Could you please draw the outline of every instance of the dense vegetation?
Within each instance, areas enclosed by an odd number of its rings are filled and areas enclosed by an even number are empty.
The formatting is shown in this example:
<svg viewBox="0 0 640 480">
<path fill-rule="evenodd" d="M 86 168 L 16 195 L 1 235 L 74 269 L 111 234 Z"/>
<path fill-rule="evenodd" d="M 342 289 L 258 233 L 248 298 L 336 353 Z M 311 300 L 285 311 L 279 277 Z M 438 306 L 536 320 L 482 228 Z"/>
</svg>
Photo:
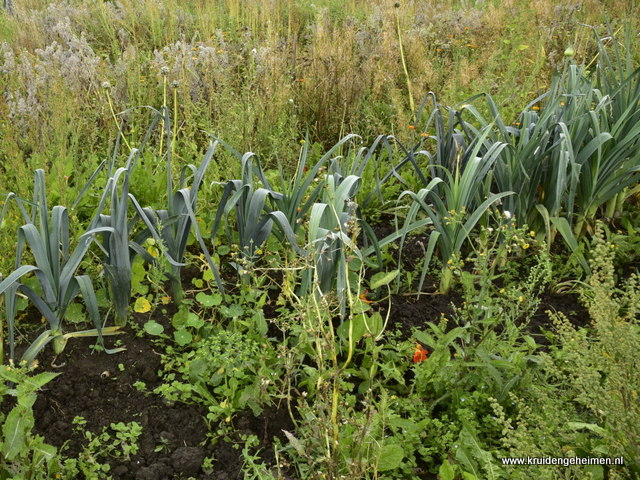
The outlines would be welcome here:
<svg viewBox="0 0 640 480">
<path fill-rule="evenodd" d="M 240 1 L 127 0 L 56 3 L 30 0 L 8 4 L 1 15 L 0 188 L 3 193 L 0 270 L 2 397 L 1 478 L 202 478 L 224 470 L 214 453 L 226 443 L 237 446 L 237 478 L 416 478 L 465 479 L 560 478 L 625 479 L 640 476 L 638 277 L 640 234 L 640 82 L 636 8 L 616 2 L 480 2 Z M 80 453 L 73 456 L 39 436 L 34 404 L 46 383 L 55 388 L 61 361 L 74 362 L 67 344 L 93 337 L 100 355 L 119 356 L 136 335 L 163 354 L 147 385 L 142 378 L 128 387 L 169 405 L 201 406 L 213 455 L 200 458 L 194 468 L 155 471 L 138 449 L 147 427 L 130 418 L 113 418 L 102 431 L 79 416 L 62 420 L 84 434 Z M 291 426 L 270 437 L 239 429 L 245 418 L 285 409 Z M 501 459 L 518 457 L 624 458 L 624 464 L 505 465 Z M 155 452 L 175 450 L 163 436 Z M 143 461 L 138 473 L 117 469 Z"/>
</svg>

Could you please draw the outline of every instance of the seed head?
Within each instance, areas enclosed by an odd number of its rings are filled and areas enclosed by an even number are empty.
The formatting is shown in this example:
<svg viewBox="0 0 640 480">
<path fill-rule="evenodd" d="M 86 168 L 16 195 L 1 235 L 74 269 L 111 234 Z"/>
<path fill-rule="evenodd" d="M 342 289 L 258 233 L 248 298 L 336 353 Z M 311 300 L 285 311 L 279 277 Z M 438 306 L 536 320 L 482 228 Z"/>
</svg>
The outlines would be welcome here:
<svg viewBox="0 0 640 480">
<path fill-rule="evenodd" d="M 111 89 L 112 86 L 111 86 L 110 82 L 106 81 L 105 80 L 102 84 L 102 88 L 106 90 Z"/>
</svg>

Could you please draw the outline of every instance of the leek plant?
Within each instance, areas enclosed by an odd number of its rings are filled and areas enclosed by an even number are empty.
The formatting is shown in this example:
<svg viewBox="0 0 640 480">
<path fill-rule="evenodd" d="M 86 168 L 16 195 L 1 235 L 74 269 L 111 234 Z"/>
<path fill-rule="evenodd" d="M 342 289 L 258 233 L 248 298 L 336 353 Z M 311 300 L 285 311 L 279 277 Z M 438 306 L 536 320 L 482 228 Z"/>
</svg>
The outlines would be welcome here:
<svg viewBox="0 0 640 480">
<path fill-rule="evenodd" d="M 167 209 L 154 209 L 150 207 L 142 208 L 134 196 L 129 194 L 130 199 L 140 217 L 146 226 L 135 238 L 137 244 L 142 244 L 145 239 L 152 237 L 163 246 L 163 251 L 171 266 L 169 274 L 174 300 L 178 305 L 182 301 L 184 294 L 181 278 L 181 271 L 188 240 L 192 229 L 215 278 L 220 291 L 224 290 L 221 278 L 201 235 L 195 214 L 199 189 L 202 183 L 205 172 L 213 157 L 217 146 L 217 142 L 211 143 L 202 161 L 198 167 L 190 164 L 182 168 L 177 191 L 174 191 L 172 174 L 171 119 L 168 110 L 165 106 L 161 111 L 154 110 L 156 118 L 161 118 L 163 122 L 164 134 L 167 139 L 166 161 L 167 203 Z M 189 171 L 193 174 L 190 187 L 186 187 Z"/>
<path fill-rule="evenodd" d="M 396 138 L 392 136 L 380 138 L 381 145 L 385 148 L 389 159 L 393 158 L 390 142 L 394 141 L 402 155 L 402 159 L 390 168 L 388 172 L 380 179 L 376 179 L 376 186 L 374 191 L 369 194 L 362 205 L 367 206 L 374 196 L 381 198 L 381 191 L 384 184 L 391 179 L 398 181 L 407 191 L 415 188 L 401 174 L 401 170 L 408 166 L 412 167 L 419 183 L 424 189 L 432 179 L 439 176 L 441 167 L 452 171 L 460 159 L 460 151 L 464 152 L 469 149 L 464 133 L 467 126 L 463 121 L 458 111 L 439 104 L 431 91 L 422 101 L 417 111 L 416 124 L 419 123 L 427 106 L 431 103 L 433 108 L 423 127 L 417 142 L 410 146 L 406 146 Z M 432 150 L 425 146 L 432 140 L 435 144 Z M 439 193 L 438 186 L 434 185 L 435 192 Z"/>
<path fill-rule="evenodd" d="M 324 183 L 319 177 L 331 165 L 335 165 L 337 158 L 336 154 L 344 144 L 355 138 L 360 138 L 353 133 L 345 136 L 312 165 L 309 164 L 309 144 L 308 135 L 303 141 L 293 177 L 285 174 L 281 162 L 278 160 L 278 174 L 274 181 L 270 181 L 269 177 L 263 169 L 257 156 L 253 153 L 242 154 L 220 139 L 215 138 L 232 153 L 241 162 L 242 178 L 241 183 L 246 184 L 253 183 L 253 175 L 260 181 L 265 189 L 276 194 L 269 197 L 275 211 L 282 212 L 294 233 L 298 233 L 304 217 L 307 216 L 312 206 L 318 199 L 322 191 Z"/>
<path fill-rule="evenodd" d="M 485 150 L 498 141 L 510 145 L 502 151 L 494 169 L 494 181 L 498 191 L 514 191 L 515 195 L 505 200 L 505 208 L 514 213 L 518 223 L 536 229 L 545 226 L 550 246 L 557 230 L 573 252 L 577 248 L 580 237 L 587 231 L 591 232 L 598 211 L 611 219 L 633 190 L 628 189 L 640 180 L 640 70 L 632 68 L 630 35 L 628 31 L 624 54 L 610 28 L 613 50 L 613 58 L 596 32 L 598 47 L 598 65 L 593 75 L 568 61 L 563 73 L 555 76 L 550 90 L 532 102 L 522 113 L 514 127 L 505 125 L 491 96 L 480 95 L 470 98 L 461 109 L 469 111 L 482 129 L 492 125 Z M 485 97 L 492 119 L 486 120 L 471 103 L 478 97 Z M 479 130 L 465 122 L 465 135 L 471 139 L 479 137 Z M 581 258 L 581 265 L 588 271 L 587 261 Z"/>
<path fill-rule="evenodd" d="M 574 228 L 574 233 L 579 237 L 586 225 L 592 233 L 596 213 L 601 206 L 605 206 L 605 215 L 610 218 L 619 210 L 628 196 L 633 193 L 627 187 L 636 184 L 640 178 L 640 69 L 633 67 L 632 31 L 627 27 L 624 50 L 618 43 L 609 24 L 609 37 L 615 40 L 612 43 L 613 55 L 609 54 L 604 42 L 593 28 L 598 44 L 598 65 L 595 76 L 595 91 L 601 99 L 591 116 L 592 121 L 581 128 L 596 132 L 607 132 L 611 138 L 607 138 L 594 149 L 594 153 L 583 162 L 581 179 L 576 201 L 581 211 Z M 636 185 L 635 192 L 640 189 Z"/>
<path fill-rule="evenodd" d="M 412 223 L 421 209 L 428 216 L 435 230 L 430 236 L 427 255 L 424 262 L 419 289 L 421 289 L 433 253 L 437 245 L 443 265 L 440 287 L 441 293 L 448 293 L 452 285 L 453 278 L 451 264 L 460 258 L 463 245 L 469 240 L 472 230 L 491 206 L 503 198 L 512 194 L 512 192 L 490 193 L 488 187 L 490 179 L 490 172 L 500 153 L 507 145 L 502 143 L 494 143 L 483 156 L 477 156 L 488 134 L 486 129 L 472 147 L 463 152 L 459 151 L 455 166 L 452 172 L 443 166 L 437 165 L 445 178 L 436 177 L 424 188 L 417 193 L 406 191 L 400 195 L 400 199 L 407 195 L 414 199 L 407 216 L 406 224 Z M 440 188 L 441 194 L 435 188 Z"/>
<path fill-rule="evenodd" d="M 259 256 L 259 250 L 271 233 L 274 223 L 278 225 L 283 235 L 289 242 L 294 249 L 299 250 L 293 228 L 284 212 L 278 210 L 272 211 L 267 203 L 270 199 L 275 203 L 283 198 L 282 194 L 267 188 L 254 188 L 254 154 L 248 151 L 241 160 L 242 179 L 227 181 L 216 214 L 210 236 L 215 239 L 224 216 L 226 221 L 225 226 L 226 235 L 229 242 L 233 242 L 234 238 L 229 227 L 231 221 L 230 214 L 234 211 L 237 236 L 241 260 L 251 266 Z M 233 263 L 234 268 L 240 273 L 242 280 L 246 281 L 246 269 L 241 265 Z M 256 170 L 262 178 L 264 176 L 258 162 Z"/>
<path fill-rule="evenodd" d="M 347 250 L 362 261 L 362 255 L 356 243 L 358 234 L 356 210 L 357 206 L 353 199 L 359 187 L 360 178 L 354 175 L 350 175 L 343 179 L 338 174 L 327 175 L 323 202 L 314 204 L 310 213 L 308 229 L 308 241 L 307 246 L 312 267 L 303 276 L 300 292 L 304 295 L 313 289 L 313 294 L 325 295 L 331 291 L 336 293 L 341 317 L 345 316 L 349 283 L 349 275 Z"/>
<path fill-rule="evenodd" d="M 129 240 L 133 224 L 128 215 L 130 174 L 139 154 L 138 149 L 132 149 L 125 167 L 118 168 L 108 181 L 100 203 L 100 212 L 110 196 L 110 215 L 98 214 L 92 225 L 100 228 L 102 241 L 99 245 L 104 254 L 102 264 L 110 289 L 111 301 L 115 308 L 115 325 L 120 326 L 126 325 L 131 297 L 132 258 L 136 252 L 143 254 L 147 253 L 138 243 Z M 122 186 L 118 187 L 121 181 Z"/>
<path fill-rule="evenodd" d="M 31 215 L 27 213 L 23 200 L 14 196 L 27 223 L 19 228 L 15 271 L 0 283 L 0 293 L 5 292 L 5 300 L 10 351 L 10 360 L 14 359 L 14 321 L 16 310 L 15 298 L 18 293 L 25 295 L 40 312 L 50 326 L 27 348 L 21 359 L 30 363 L 49 342 L 53 342 L 54 354 L 61 354 L 69 338 L 81 336 L 97 336 L 101 343 L 103 335 L 113 334 L 117 332 L 117 327 L 103 328 L 98 308 L 97 300 L 91 279 L 86 275 L 76 275 L 79 266 L 89 248 L 94 236 L 103 230 L 94 227 L 79 237 L 77 246 L 71 251 L 70 245 L 69 216 L 68 210 L 62 206 L 53 206 L 50 218 L 47 204 L 44 171 L 40 169 L 35 171 L 34 194 Z M 80 293 L 82 295 L 86 308 L 95 328 L 79 332 L 65 333 L 63 329 L 63 321 L 67 308 Z M 40 294 L 28 286 L 19 282 L 19 278 L 30 271 L 36 274 L 40 289 Z M 36 265 L 20 265 L 24 251 L 28 244 Z M 118 350 L 107 350 L 110 353 Z"/>
</svg>

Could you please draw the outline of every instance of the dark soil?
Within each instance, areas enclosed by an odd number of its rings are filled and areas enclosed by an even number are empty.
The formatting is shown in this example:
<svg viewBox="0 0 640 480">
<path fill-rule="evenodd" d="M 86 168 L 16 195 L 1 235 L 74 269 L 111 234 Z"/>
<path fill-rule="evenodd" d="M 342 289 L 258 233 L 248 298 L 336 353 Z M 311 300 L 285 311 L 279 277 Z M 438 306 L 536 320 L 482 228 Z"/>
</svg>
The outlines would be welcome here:
<svg viewBox="0 0 640 480">
<path fill-rule="evenodd" d="M 233 417 L 232 424 L 234 431 L 229 440 L 212 444 L 204 418 L 206 410 L 202 407 L 177 403 L 170 404 L 151 392 L 161 383 L 157 372 L 161 367 L 162 346 L 151 341 L 148 336 L 136 336 L 135 331 L 142 331 L 142 325 L 149 317 L 133 315 L 135 324 L 122 335 L 105 339 L 108 348 L 117 340 L 126 347 L 126 351 L 111 355 L 93 351 L 94 339 L 71 339 L 62 356 L 54 360 L 48 347 L 39 359 L 43 369 L 56 371 L 62 374 L 47 385 L 34 406 L 36 432 L 44 436 L 47 442 L 62 449 L 65 456 L 73 458 L 81 454 L 86 445 L 85 430 L 98 434 L 112 423 L 137 421 L 142 427 L 138 453 L 130 458 L 99 458 L 100 463 L 109 463 L 113 479 L 153 480 L 193 478 L 242 479 L 241 434 L 254 434 L 260 441 L 260 456 L 266 465 L 273 466 L 276 460 L 271 445 L 275 436 L 287 443 L 282 430 L 293 431 L 294 427 L 286 408 L 266 408 L 258 418 L 249 413 Z M 451 318 L 452 304 L 459 305 L 462 301 L 460 294 L 454 291 L 447 296 L 436 294 L 437 286 L 432 279 L 427 278 L 421 295 L 393 295 L 392 300 L 389 330 L 399 330 L 401 338 L 410 338 L 413 328 L 423 329 L 428 322 L 438 322 L 443 314 Z M 588 324 L 588 313 L 578 302 L 576 295 L 546 295 L 527 328 L 541 346 L 549 343 L 543 333 L 551 328 L 546 310 L 562 311 L 577 327 Z M 423 252 L 419 237 L 414 237 L 404 249 L 403 268 L 421 268 Z M 191 277 L 201 274 L 194 268 L 184 270 L 183 283 L 188 289 Z M 170 330 L 171 311 L 154 319 Z M 203 471 L 202 466 L 204 458 L 214 458 L 214 473 Z M 73 420 L 79 415 L 87 421 L 83 427 L 74 426 Z M 269 319 L 277 315 L 277 311 L 267 305 L 264 311 Z M 134 387 L 135 382 L 144 382 L 147 388 L 142 392 Z M 386 314 L 386 302 L 380 302 L 381 313 Z M 52 368 L 52 363 L 64 366 Z"/>
<path fill-rule="evenodd" d="M 206 409 L 192 405 L 165 403 L 162 397 L 149 393 L 159 385 L 160 351 L 147 337 L 138 337 L 127 330 L 119 339 L 128 350 L 111 355 L 91 351 L 96 339 L 71 339 L 63 354 L 54 362 L 65 365 L 54 370 L 62 374 L 46 385 L 46 392 L 39 396 L 34 408 L 36 432 L 44 436 L 47 442 L 58 447 L 65 445 L 64 456 L 76 457 L 87 443 L 85 429 L 97 434 L 112 423 L 137 421 L 142 427 L 138 453 L 130 458 L 99 458 L 100 463 L 110 463 L 113 479 L 155 480 L 184 478 L 209 479 L 240 479 L 242 466 L 241 449 L 233 448 L 233 443 L 220 442 L 213 446 L 207 437 L 208 428 L 204 420 Z M 283 437 L 282 430 L 292 430 L 293 426 L 286 409 L 266 408 L 258 418 L 249 413 L 233 418 L 234 433 L 231 440 L 240 441 L 240 434 L 254 434 L 259 438 L 262 459 L 268 466 L 275 461 L 271 445 L 274 436 Z M 201 468 L 205 457 L 214 458 L 214 472 L 206 474 Z M 48 351 L 40 357 L 40 363 L 49 371 L 52 359 Z M 75 416 L 83 416 L 87 424 L 80 429 L 72 423 Z M 145 392 L 141 392 L 132 385 L 139 381 L 146 383 Z M 114 344 L 113 336 L 106 340 L 107 344 Z"/>
</svg>

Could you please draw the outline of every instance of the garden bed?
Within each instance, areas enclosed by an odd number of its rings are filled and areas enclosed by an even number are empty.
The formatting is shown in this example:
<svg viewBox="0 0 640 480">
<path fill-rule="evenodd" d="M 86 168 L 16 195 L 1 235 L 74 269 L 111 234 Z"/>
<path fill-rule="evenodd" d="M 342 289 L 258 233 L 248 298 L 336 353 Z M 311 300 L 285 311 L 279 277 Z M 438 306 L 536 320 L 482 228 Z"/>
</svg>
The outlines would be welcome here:
<svg viewBox="0 0 640 480">
<path fill-rule="evenodd" d="M 106 339 L 107 346 L 112 345 L 115 338 L 126 347 L 125 351 L 111 355 L 94 350 L 95 339 L 72 339 L 61 356 L 54 359 L 49 348 L 41 354 L 40 368 L 61 373 L 58 377 L 48 384 L 44 393 L 38 397 L 34 409 L 36 432 L 44 436 L 47 442 L 63 450 L 65 456 L 72 458 L 85 453 L 88 442 L 85 431 L 97 435 L 112 424 L 136 422 L 143 428 L 138 442 L 139 450 L 128 459 L 106 456 L 98 460 L 110 465 L 110 474 L 117 479 L 155 480 L 191 477 L 195 478 L 242 479 L 243 460 L 240 449 L 242 435 L 256 435 L 260 440 L 259 457 L 267 465 L 274 466 L 275 459 L 272 446 L 274 436 L 286 441 L 283 430 L 292 431 L 294 427 L 285 404 L 279 408 L 268 407 L 257 417 L 246 411 L 233 418 L 234 434 L 212 445 L 204 417 L 206 409 L 199 406 L 168 402 L 160 396 L 150 392 L 160 384 L 162 344 L 142 333 L 146 316 L 135 314 L 132 327 L 126 328 L 120 336 Z M 389 330 L 398 332 L 400 338 L 411 338 L 413 329 L 424 329 L 426 322 L 438 322 L 442 315 L 452 315 L 452 305 L 461 303 L 461 298 L 456 292 L 449 295 L 429 294 L 417 295 L 395 295 L 392 299 Z M 577 326 L 586 326 L 588 317 L 575 294 L 556 295 L 550 294 L 541 298 L 541 303 L 528 328 L 538 343 L 547 343 L 541 331 L 551 329 L 546 311 L 562 311 Z M 155 320 L 170 329 L 170 317 L 154 315 Z M 202 465 L 205 458 L 213 459 L 211 470 L 203 471 Z M 83 417 L 85 425 L 76 425 L 73 419 L 78 416 Z M 145 382 L 144 392 L 135 387 L 136 382 Z"/>
</svg>

